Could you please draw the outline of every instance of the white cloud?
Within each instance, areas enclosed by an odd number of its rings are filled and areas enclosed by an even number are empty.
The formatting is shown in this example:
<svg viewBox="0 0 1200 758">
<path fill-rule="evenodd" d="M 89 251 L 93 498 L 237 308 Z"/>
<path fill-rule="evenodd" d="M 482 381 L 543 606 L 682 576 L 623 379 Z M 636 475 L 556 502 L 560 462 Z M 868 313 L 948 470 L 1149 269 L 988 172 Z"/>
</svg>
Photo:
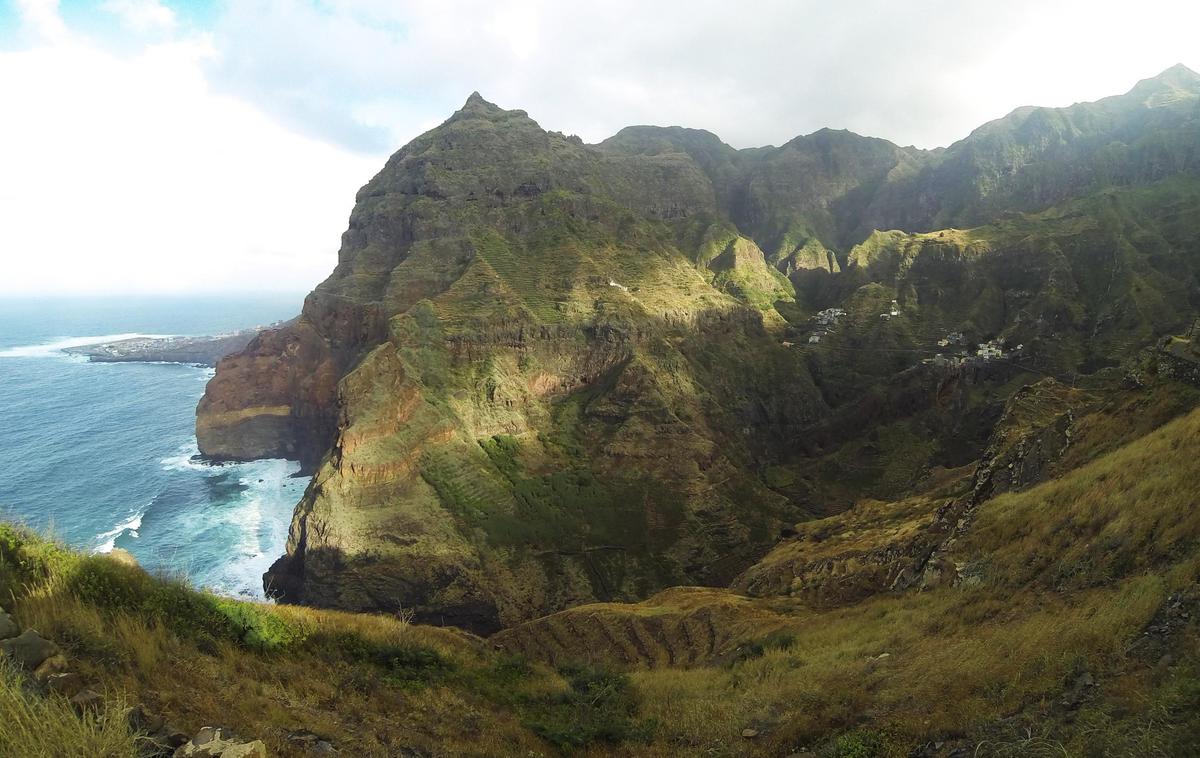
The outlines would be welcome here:
<svg viewBox="0 0 1200 758">
<path fill-rule="evenodd" d="M 173 11 L 157 0 L 106 0 L 100 7 L 105 11 L 111 13 L 118 17 L 126 28 L 134 32 L 143 33 L 155 31 L 169 31 L 175 28 L 177 20 Z"/>
<path fill-rule="evenodd" d="M 1022 104 L 1064 105 L 1120 92 L 1179 61 L 1200 70 L 1194 35 L 1200 24 L 1200 3 L 1144 0 L 1135 7 L 1109 0 L 1012 0 L 1002 3 L 949 0 L 847 0 L 835 4 L 813 0 L 683 0 L 556 3 L 549 0 L 243 0 L 222 5 L 204 34 L 157 0 L 108 0 L 105 6 L 132 33 L 104 44 L 64 25 L 54 0 L 17 0 L 20 48 L 0 52 L 0 233 L 1 291 L 135 291 L 262 288 L 306 290 L 330 272 L 355 192 L 382 164 L 386 154 L 447 117 L 474 89 L 505 107 L 526 109 L 545 126 L 598 141 L 633 123 L 678 124 L 709 129 L 737 147 L 775 143 L 827 125 L 923 146 L 943 145 Z"/>
<path fill-rule="evenodd" d="M 214 83 L 227 91 L 253 99 L 299 130 L 364 150 L 392 149 L 412 138 L 428 120 L 445 118 L 473 89 L 506 107 L 526 109 L 546 126 L 597 141 L 632 123 L 679 124 L 712 130 L 736 146 L 776 144 L 827 125 L 926 147 L 949 144 L 983 122 L 1026 104 L 1063 105 L 1117 93 L 1179 61 L 1200 69 L 1194 31 L 1200 27 L 1200 3 L 1171 0 L 1143 0 L 1135 6 L 1114 0 L 1009 0 L 1003 3 L 968 0 L 843 0 L 763 0 L 733 4 L 724 0 L 612 0 L 602 3 L 556 3 L 543 0 L 338 1 L 318 4 L 280 0 L 244 0 L 233 5 L 215 30 Z M 394 120 L 385 126 L 370 115 L 387 112 Z"/>
<path fill-rule="evenodd" d="M 330 273 L 356 190 L 378 169 L 383 157 L 365 158 L 335 146 L 291 133 L 245 102 L 209 90 L 202 64 L 213 52 L 203 37 L 147 47 L 132 57 L 121 57 L 78 39 L 59 37 L 24 51 L 0 53 L 0 98 L 6 114 L 0 123 L 0 204 L 6 221 L 0 225 L 1 292 L 141 292 L 267 290 L 306 291 Z"/>
<path fill-rule="evenodd" d="M 16 0 L 16 9 L 20 19 L 22 31 L 27 37 L 38 40 L 61 40 L 67 36 L 67 29 L 58 13 L 58 0 Z"/>
</svg>

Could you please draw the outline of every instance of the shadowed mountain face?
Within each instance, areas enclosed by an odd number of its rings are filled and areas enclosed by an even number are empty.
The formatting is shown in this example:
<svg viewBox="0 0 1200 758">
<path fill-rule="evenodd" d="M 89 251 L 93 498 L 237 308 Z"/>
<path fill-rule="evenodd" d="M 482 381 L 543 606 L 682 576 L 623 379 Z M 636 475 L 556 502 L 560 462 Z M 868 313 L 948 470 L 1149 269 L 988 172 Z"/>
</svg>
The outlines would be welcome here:
<svg viewBox="0 0 1200 758">
<path fill-rule="evenodd" d="M 705 131 L 633 126 L 595 147 L 541 128 L 522 111 L 505 111 L 474 95 L 447 122 L 403 147 L 359 193 L 334 273 L 307 298 L 301 317 L 221 362 L 198 409 L 197 434 L 202 452 L 219 458 L 298 457 L 315 476 L 294 517 L 287 552 L 265 577 L 269 587 L 291 601 L 358 610 L 416 609 L 419 618 L 489 631 L 592 600 L 637 600 L 675 584 L 726 585 L 771 549 L 796 521 L 841 510 L 860 497 L 902 498 L 933 473 L 979 459 L 1013 389 L 1039 374 L 1074 377 L 1118 365 L 1196 311 L 1200 245 L 1200 76 L 1178 66 L 1118 97 L 1062 109 L 1021 109 L 944 150 L 924 151 L 826 129 L 778 147 L 736 151 Z M 921 360 L 995 339 L 1003 341 L 1006 360 Z M 813 324 L 816 310 L 840 307 L 835 323 Z"/>
</svg>

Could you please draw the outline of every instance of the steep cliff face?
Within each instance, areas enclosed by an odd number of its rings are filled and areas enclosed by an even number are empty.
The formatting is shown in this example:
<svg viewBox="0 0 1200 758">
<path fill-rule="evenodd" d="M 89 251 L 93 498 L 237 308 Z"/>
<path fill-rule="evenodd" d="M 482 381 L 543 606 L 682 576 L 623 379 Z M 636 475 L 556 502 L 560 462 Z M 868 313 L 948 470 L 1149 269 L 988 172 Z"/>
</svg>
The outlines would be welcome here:
<svg viewBox="0 0 1200 758">
<path fill-rule="evenodd" d="M 360 193 L 334 274 L 313 293 L 295 327 L 269 334 L 221 365 L 199 410 L 198 429 L 204 453 L 226 457 L 300 453 L 319 466 L 292 525 L 287 554 L 267 576 L 268 587 L 290 600 L 362 610 L 411 608 L 422 618 L 485 631 L 591 599 L 637 599 L 669 583 L 725 583 L 757 556 L 797 514 L 795 506 L 763 485 L 754 472 L 757 459 L 779 457 L 799 428 L 823 412 L 799 354 L 784 348 L 772 331 L 784 322 L 772 305 L 791 298 L 791 286 L 750 240 L 739 238 L 718 215 L 712 184 L 693 164 L 672 159 L 611 155 L 542 129 L 520 111 L 504 111 L 475 96 L 451 120 L 405 147 Z M 705 256 L 689 243 L 698 235 L 721 252 Z"/>
<path fill-rule="evenodd" d="M 447 122 L 408 144 L 360 191 L 334 272 L 307 300 L 300 318 L 222 362 L 197 411 L 201 451 L 216 458 L 297 457 L 315 474 L 292 522 L 287 551 L 264 580 L 286 600 L 358 610 L 413 609 L 420 619 L 487 632 L 585 602 L 639 599 L 676 584 L 725 585 L 750 567 L 801 519 L 836 513 L 866 496 L 908 504 L 931 525 L 951 523 L 933 499 L 902 500 L 983 455 L 1011 392 L 1041 374 L 1076 376 L 1109 367 L 1185 320 L 1197 301 L 1200 193 L 1188 144 L 1195 99 L 1188 74 L 1172 71 L 1096 108 L 1020 117 L 1074 124 L 1070 151 L 1055 149 L 1033 126 L 991 125 L 946 151 L 924 152 L 828 130 L 773 148 L 736 151 L 704 131 L 634 127 L 595 147 L 542 129 L 523 112 L 502 110 L 474 94 Z M 916 581 L 913 566 L 896 567 L 896 554 L 921 564 L 933 548 L 923 525 L 906 548 L 875 555 L 865 586 Z M 1132 146 L 1112 174 L 1056 184 L 1055 160 L 1096 164 L 1118 135 Z M 858 579 L 842 584 L 837 556 L 818 556 L 835 578 L 808 586 L 816 596 L 855 594 Z M 989 339 L 1004 347 L 1001 361 L 956 356 Z M 932 222 L 966 217 L 990 221 L 974 228 L 921 231 Z M 1141 171 L 1156 145 L 1171 145 L 1165 169 Z M 843 315 L 815 328 L 815 310 L 833 306 Z M 1022 156 L 1013 170 L 995 168 L 1009 146 Z M 879 218 L 892 218 L 907 231 L 871 231 Z M 967 172 L 978 193 L 967 198 L 955 172 Z M 760 581 L 774 588 L 785 574 L 764 569 Z"/>
<path fill-rule="evenodd" d="M 207 457 L 218 460 L 247 460 L 276 457 L 299 460 L 306 471 L 313 471 L 332 443 L 336 424 L 336 384 L 362 351 L 379 339 L 381 321 L 377 305 L 356 303 L 317 291 L 307 298 L 300 318 L 282 327 L 262 332 L 244 350 L 222 359 L 198 406 L 196 432 L 199 449 Z"/>
</svg>

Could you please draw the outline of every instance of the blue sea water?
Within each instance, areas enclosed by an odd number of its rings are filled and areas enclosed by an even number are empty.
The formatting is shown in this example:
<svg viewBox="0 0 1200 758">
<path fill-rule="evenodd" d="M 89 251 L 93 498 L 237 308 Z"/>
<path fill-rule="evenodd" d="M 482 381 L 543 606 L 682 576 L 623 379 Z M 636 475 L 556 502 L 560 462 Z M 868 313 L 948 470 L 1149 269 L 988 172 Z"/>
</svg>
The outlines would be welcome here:
<svg viewBox="0 0 1200 758">
<path fill-rule="evenodd" d="M 173 364 L 94 363 L 60 352 L 63 346 L 96 343 L 98 337 L 129 334 L 215 334 L 290 318 L 298 312 L 303 298 L 297 297 L 8 299 L 0 301 L 0 517 L 51 533 L 72 547 L 87 551 L 129 550 L 146 569 L 187 578 L 191 583 L 230 595 L 262 599 L 261 573 L 282 553 L 292 512 L 306 485 L 294 461 L 270 460 L 241 464 L 206 465 L 195 462 L 194 411 L 212 369 Z"/>
</svg>

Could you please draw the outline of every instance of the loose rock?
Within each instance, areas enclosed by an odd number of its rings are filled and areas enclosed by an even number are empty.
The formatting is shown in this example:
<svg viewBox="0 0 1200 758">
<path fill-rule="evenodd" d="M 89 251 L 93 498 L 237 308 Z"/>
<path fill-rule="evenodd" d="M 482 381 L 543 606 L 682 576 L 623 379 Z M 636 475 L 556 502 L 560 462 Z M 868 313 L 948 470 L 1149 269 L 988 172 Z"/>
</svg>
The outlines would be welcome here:
<svg viewBox="0 0 1200 758">
<path fill-rule="evenodd" d="M 0 650 L 5 655 L 29 671 L 33 671 L 47 659 L 60 653 L 58 646 L 54 643 L 41 637 L 36 630 L 28 629 L 17 637 L 0 641 Z"/>
<path fill-rule="evenodd" d="M 238 740 L 221 728 L 213 727 L 204 727 L 193 738 L 175 751 L 174 758 L 268 758 L 265 744 L 260 740 L 245 742 Z"/>
</svg>

